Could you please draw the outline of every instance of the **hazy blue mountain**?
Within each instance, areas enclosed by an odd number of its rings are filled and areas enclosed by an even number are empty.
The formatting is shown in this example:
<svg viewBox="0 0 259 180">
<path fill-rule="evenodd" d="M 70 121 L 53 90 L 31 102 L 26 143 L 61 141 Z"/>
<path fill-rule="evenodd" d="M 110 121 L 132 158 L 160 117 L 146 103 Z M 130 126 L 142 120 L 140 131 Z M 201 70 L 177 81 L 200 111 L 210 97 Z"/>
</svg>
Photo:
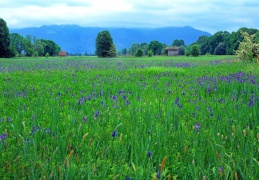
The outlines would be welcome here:
<svg viewBox="0 0 259 180">
<path fill-rule="evenodd" d="M 39 39 L 46 39 L 51 40 L 55 42 L 65 51 L 72 53 L 80 53 L 85 52 L 90 53 L 94 53 L 95 49 L 95 40 L 98 33 L 104 30 L 108 30 L 109 31 L 118 50 L 125 48 L 129 48 L 133 43 L 149 43 L 150 41 L 157 40 L 162 43 L 166 43 L 167 45 L 171 45 L 174 39 L 183 39 L 185 42 L 185 44 L 190 44 L 196 41 L 200 36 L 205 35 L 210 36 L 210 33 L 195 29 L 189 26 L 181 27 L 152 28 L 107 28 L 85 27 L 81 27 L 77 25 L 51 25 L 49 26 L 44 26 L 36 28 L 36 27 L 20 29 L 10 29 L 10 33 L 18 33 L 24 36 L 28 35 L 35 36 Z"/>
</svg>

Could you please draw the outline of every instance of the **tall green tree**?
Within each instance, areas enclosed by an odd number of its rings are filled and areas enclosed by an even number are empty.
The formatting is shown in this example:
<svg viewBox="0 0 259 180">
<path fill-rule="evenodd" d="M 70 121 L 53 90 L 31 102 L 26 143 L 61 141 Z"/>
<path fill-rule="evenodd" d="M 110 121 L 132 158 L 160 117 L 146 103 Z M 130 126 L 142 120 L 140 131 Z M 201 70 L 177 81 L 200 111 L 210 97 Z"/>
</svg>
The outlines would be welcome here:
<svg viewBox="0 0 259 180">
<path fill-rule="evenodd" d="M 56 43 L 51 40 L 47 40 L 41 39 L 39 40 L 41 45 L 42 45 L 44 49 L 44 54 L 43 52 L 44 57 L 48 52 L 49 56 L 53 56 L 58 55 L 58 54 L 61 49 Z"/>
<path fill-rule="evenodd" d="M 191 52 L 190 52 L 192 56 L 194 56 L 195 57 L 200 55 L 200 50 L 199 45 L 195 44 L 191 46 Z"/>
<path fill-rule="evenodd" d="M 116 55 L 116 48 L 113 42 L 113 40 L 109 32 L 110 31 L 103 31 L 99 33 L 98 34 L 96 38 L 96 49 L 95 54 L 99 57 L 115 57 Z"/>
<path fill-rule="evenodd" d="M 124 48 L 118 51 L 118 55 L 126 56 L 128 51 L 127 48 Z"/>
<path fill-rule="evenodd" d="M 10 46 L 10 39 L 9 30 L 6 23 L 4 19 L 0 18 L 0 58 L 2 58 L 11 57 L 12 55 L 11 49 Z"/>
<path fill-rule="evenodd" d="M 226 45 L 222 42 L 220 42 L 217 46 L 214 51 L 214 55 L 226 55 Z"/>
<path fill-rule="evenodd" d="M 148 44 L 149 50 L 151 50 L 153 54 L 154 55 L 159 55 L 163 54 L 163 44 L 156 40 L 155 41 L 151 41 L 149 45 Z"/>
<path fill-rule="evenodd" d="M 138 57 L 142 57 L 144 54 L 143 50 L 140 48 L 135 52 L 135 56 Z"/>
<path fill-rule="evenodd" d="M 196 43 L 199 44 L 201 53 L 201 55 L 204 55 L 209 52 L 210 45 L 209 47 L 210 41 L 209 42 L 210 37 L 208 36 L 207 36 L 203 35 L 205 36 L 200 36 Z"/>
<path fill-rule="evenodd" d="M 172 44 L 172 46 L 178 46 L 176 47 L 185 46 L 185 44 L 184 40 L 180 39 L 181 40 L 175 39 Z"/>
<path fill-rule="evenodd" d="M 19 57 L 24 49 L 23 44 L 24 38 L 20 35 L 17 33 L 13 33 L 11 34 L 10 35 L 10 41 L 11 39 L 10 43 L 11 41 L 10 46 L 15 50 L 15 54 L 19 55 Z"/>
<path fill-rule="evenodd" d="M 129 54 L 131 55 L 135 55 L 136 51 L 140 48 L 141 48 L 141 45 L 137 43 L 133 43 L 129 49 Z"/>
</svg>

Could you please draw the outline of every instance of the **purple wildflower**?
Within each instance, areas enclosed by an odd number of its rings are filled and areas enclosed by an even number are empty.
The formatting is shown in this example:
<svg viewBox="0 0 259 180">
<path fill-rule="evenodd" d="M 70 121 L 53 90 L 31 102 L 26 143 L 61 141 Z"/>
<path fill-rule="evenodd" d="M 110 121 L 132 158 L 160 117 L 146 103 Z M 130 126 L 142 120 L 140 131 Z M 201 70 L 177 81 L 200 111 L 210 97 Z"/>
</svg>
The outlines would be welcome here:
<svg viewBox="0 0 259 180">
<path fill-rule="evenodd" d="M 157 178 L 160 179 L 161 177 L 161 173 L 159 172 L 157 172 Z"/>
<path fill-rule="evenodd" d="M 2 134 L 1 136 L 0 134 L 0 141 L 1 141 L 5 139 L 6 139 L 7 135 L 6 134 Z"/>
<path fill-rule="evenodd" d="M 196 128 L 196 133 L 198 133 L 200 128 L 201 127 L 199 121 L 197 124 L 196 122 L 195 130 Z"/>
<path fill-rule="evenodd" d="M 126 99 L 125 106 L 127 106 L 131 103 L 129 102 L 131 101 L 127 100 Z"/>
<path fill-rule="evenodd" d="M 46 133 L 50 133 L 51 132 L 50 128 L 46 128 L 45 131 Z"/>
<path fill-rule="evenodd" d="M 219 167 L 218 170 L 221 174 L 224 170 L 223 167 Z"/>
<path fill-rule="evenodd" d="M 100 112 L 98 111 L 96 111 L 94 115 L 94 119 L 95 119 L 99 116 Z"/>
<path fill-rule="evenodd" d="M 251 99 L 248 105 L 249 107 L 254 106 L 254 101 L 255 100 Z"/>
<path fill-rule="evenodd" d="M 148 151 L 147 154 L 148 157 L 151 157 L 151 151 Z"/>
<path fill-rule="evenodd" d="M 117 96 L 115 95 L 111 97 L 113 98 L 112 99 L 116 102 L 117 102 Z"/>
<path fill-rule="evenodd" d="M 113 138 L 117 136 L 117 132 L 115 131 L 113 131 L 112 136 Z"/>
</svg>

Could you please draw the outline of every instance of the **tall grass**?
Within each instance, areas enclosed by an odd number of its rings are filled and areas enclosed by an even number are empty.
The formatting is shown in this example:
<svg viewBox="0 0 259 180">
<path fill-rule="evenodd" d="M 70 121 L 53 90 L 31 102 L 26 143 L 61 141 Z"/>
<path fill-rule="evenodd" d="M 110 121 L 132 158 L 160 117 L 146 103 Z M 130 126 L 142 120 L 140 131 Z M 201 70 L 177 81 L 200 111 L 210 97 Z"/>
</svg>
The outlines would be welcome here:
<svg viewBox="0 0 259 180">
<path fill-rule="evenodd" d="M 1 179 L 157 179 L 228 179 L 258 179 L 259 175 L 258 164 L 259 155 L 258 151 L 259 145 L 259 105 L 258 101 L 259 87 L 259 67 L 253 64 L 246 64 L 235 62 L 227 57 L 212 56 L 193 59 L 184 58 L 180 59 L 156 57 L 148 58 L 129 58 L 99 59 L 95 58 L 41 59 L 13 59 L 0 61 L 0 78 L 2 82 L 0 88 L 0 152 L 0 175 Z"/>
</svg>

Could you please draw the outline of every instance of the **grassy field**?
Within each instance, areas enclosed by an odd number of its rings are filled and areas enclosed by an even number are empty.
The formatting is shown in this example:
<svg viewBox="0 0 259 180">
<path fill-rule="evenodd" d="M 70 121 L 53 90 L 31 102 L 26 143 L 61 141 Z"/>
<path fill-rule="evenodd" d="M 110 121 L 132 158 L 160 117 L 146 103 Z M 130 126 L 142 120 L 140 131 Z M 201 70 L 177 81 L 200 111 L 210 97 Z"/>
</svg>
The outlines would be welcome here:
<svg viewBox="0 0 259 180">
<path fill-rule="evenodd" d="M 149 57 L 137 58 L 132 57 L 103 59 L 91 57 L 43 58 L 30 58 L 0 59 L 0 168 L 0 179 L 136 179 L 259 179 L 259 65 L 239 63 L 234 56 L 202 56 L 198 57 Z"/>
</svg>

